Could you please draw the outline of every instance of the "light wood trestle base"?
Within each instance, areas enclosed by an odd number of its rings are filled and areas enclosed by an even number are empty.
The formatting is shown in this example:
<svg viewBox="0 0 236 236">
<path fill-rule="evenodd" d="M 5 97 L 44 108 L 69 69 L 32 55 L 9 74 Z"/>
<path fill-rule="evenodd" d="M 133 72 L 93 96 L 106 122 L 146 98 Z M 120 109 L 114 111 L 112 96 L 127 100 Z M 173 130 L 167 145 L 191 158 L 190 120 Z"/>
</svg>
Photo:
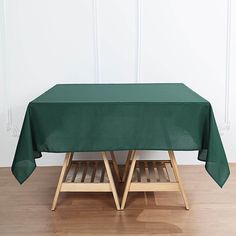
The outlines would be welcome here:
<svg viewBox="0 0 236 236">
<path fill-rule="evenodd" d="M 73 161 L 73 152 L 66 154 L 64 162 L 62 168 L 59 180 L 54 198 L 51 210 L 55 210 L 60 191 L 61 192 L 112 192 L 117 210 L 120 210 L 120 205 L 118 196 L 111 170 L 110 165 L 108 158 L 105 152 L 101 153 L 104 162 L 98 161 Z M 114 157 L 114 153 L 110 151 L 112 159 L 112 164 L 114 171 L 117 175 L 118 182 L 120 178 L 118 170 L 118 166 Z"/>
<path fill-rule="evenodd" d="M 125 169 L 122 180 L 126 182 L 125 187 L 121 204 L 121 210 L 123 210 L 125 206 L 128 194 L 128 192 L 138 192 L 140 191 L 145 192 L 152 191 L 150 192 L 159 191 L 179 191 L 182 195 L 185 205 L 186 210 L 189 210 L 189 206 L 185 192 L 182 183 L 179 173 L 175 156 L 173 151 L 168 151 L 169 156 L 171 160 L 149 161 L 139 161 L 139 157 L 134 149 L 133 151 L 129 151 L 125 166 Z M 170 175 L 173 171 L 173 176 Z"/>
<path fill-rule="evenodd" d="M 112 192 L 117 210 L 123 210 L 125 206 L 128 195 L 128 192 L 167 191 L 179 191 L 182 195 L 185 205 L 185 209 L 189 209 L 187 198 L 184 190 L 173 151 L 167 151 L 171 160 L 140 160 L 136 150 L 130 150 L 128 153 L 127 159 L 125 164 L 122 179 L 120 176 L 120 171 L 116 161 L 114 152 L 110 152 L 111 160 L 109 162 L 106 152 L 102 152 L 101 155 L 103 160 L 73 160 L 73 153 L 67 153 L 65 157 L 56 191 L 51 210 L 55 210 L 57 202 L 60 192 Z M 122 199 L 121 206 L 120 205 L 118 194 L 113 177 L 115 177 L 117 183 L 122 185 L 121 181 L 125 183 L 125 186 Z"/>
</svg>

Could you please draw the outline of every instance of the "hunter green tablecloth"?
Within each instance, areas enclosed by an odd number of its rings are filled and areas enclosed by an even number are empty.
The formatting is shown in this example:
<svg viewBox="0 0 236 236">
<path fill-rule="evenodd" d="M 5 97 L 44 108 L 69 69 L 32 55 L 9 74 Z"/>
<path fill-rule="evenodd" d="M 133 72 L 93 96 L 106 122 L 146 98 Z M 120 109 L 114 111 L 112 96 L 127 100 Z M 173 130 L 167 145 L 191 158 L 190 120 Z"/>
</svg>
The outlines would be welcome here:
<svg viewBox="0 0 236 236">
<path fill-rule="evenodd" d="M 77 151 L 81 152 L 94 151 L 127 150 L 199 150 L 198 160 L 205 161 L 205 168 L 215 181 L 222 187 L 229 175 L 229 167 L 210 103 L 183 84 L 61 84 L 55 86 L 31 102 L 27 108 L 12 167 L 12 172 L 20 183 L 24 182 L 30 175 L 36 167 L 35 159 L 41 157 L 41 152 L 62 152 Z"/>
</svg>

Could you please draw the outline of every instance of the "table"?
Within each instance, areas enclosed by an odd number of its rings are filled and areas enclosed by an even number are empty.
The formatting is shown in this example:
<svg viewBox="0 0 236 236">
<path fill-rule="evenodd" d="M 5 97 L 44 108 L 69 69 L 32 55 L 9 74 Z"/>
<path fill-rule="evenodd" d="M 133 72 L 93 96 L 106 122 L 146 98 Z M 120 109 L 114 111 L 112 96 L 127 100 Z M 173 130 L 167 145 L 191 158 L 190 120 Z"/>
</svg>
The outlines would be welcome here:
<svg viewBox="0 0 236 236">
<path fill-rule="evenodd" d="M 229 168 L 224 150 L 210 103 L 182 83 L 155 83 L 153 84 L 60 84 L 56 85 L 34 100 L 30 102 L 27 108 L 15 155 L 12 166 L 12 171 L 17 180 L 22 183 L 30 176 L 36 166 L 35 159 L 41 157 L 42 152 L 68 153 L 75 152 L 102 152 L 103 159 L 107 159 L 105 151 L 128 150 L 179 150 L 184 151 L 199 150 L 198 159 L 205 162 L 205 169 L 221 188 L 229 176 Z"/>
</svg>

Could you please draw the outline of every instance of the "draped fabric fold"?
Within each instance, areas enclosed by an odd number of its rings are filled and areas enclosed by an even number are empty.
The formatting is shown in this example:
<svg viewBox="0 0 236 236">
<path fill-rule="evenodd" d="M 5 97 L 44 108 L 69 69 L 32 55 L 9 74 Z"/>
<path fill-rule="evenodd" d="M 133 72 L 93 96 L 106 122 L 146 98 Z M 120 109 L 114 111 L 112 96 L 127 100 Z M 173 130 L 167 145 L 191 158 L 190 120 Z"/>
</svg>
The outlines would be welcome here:
<svg viewBox="0 0 236 236">
<path fill-rule="evenodd" d="M 20 135 L 15 155 L 15 156 L 19 158 L 14 158 L 12 166 L 12 171 L 17 180 L 21 183 L 23 183 L 31 174 L 34 170 L 36 167 L 35 158 L 37 158 L 41 157 L 41 153 L 37 151 L 36 152 L 36 147 L 34 145 L 34 141 L 31 128 L 30 113 L 30 109 L 28 105 L 24 120 L 22 129 Z"/>
<path fill-rule="evenodd" d="M 203 149 L 199 151 L 199 154 L 198 159 L 206 162 L 205 167 L 210 176 L 217 182 L 220 187 L 222 187 L 227 179 L 229 175 L 230 172 L 226 156 L 220 136 L 215 119 L 212 107 L 210 105 L 209 114 L 209 120 L 208 135 L 206 135 L 207 139 L 205 141 Z"/>
</svg>

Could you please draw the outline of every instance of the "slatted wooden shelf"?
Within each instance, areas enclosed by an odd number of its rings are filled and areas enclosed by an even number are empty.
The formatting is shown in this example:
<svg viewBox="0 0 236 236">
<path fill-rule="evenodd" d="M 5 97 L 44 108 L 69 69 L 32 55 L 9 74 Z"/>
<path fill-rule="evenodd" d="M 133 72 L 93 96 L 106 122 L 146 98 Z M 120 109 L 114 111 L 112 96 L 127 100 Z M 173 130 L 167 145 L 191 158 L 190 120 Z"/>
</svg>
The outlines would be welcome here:
<svg viewBox="0 0 236 236">
<path fill-rule="evenodd" d="M 70 167 L 67 172 L 65 179 L 66 180 L 62 183 L 61 192 L 73 192 L 77 191 L 82 192 L 110 192 L 112 191 L 109 180 L 104 163 L 103 161 L 97 160 L 73 160 L 71 163 Z M 114 167 L 112 161 L 108 161 L 112 172 L 114 172 Z"/>
<path fill-rule="evenodd" d="M 131 192 L 144 191 L 180 191 L 179 186 L 177 182 L 176 181 L 171 164 L 171 162 L 167 160 L 154 160 L 152 161 L 140 160 L 136 162 L 136 163 L 131 182 L 129 191 Z"/>
<path fill-rule="evenodd" d="M 72 161 L 72 163 L 65 180 L 66 183 L 108 183 L 109 181 L 106 171 L 105 166 L 103 161 L 97 160 L 88 160 L 90 161 L 83 160 L 80 160 L 76 161 Z M 112 171 L 113 173 L 114 169 L 112 163 L 113 162 L 109 162 Z"/>
<path fill-rule="evenodd" d="M 151 182 L 149 183 L 162 182 L 176 182 L 171 164 L 171 162 L 167 160 L 152 160 L 148 161 L 142 160 L 140 160 L 136 162 L 136 164 L 132 178 L 132 182 L 142 182 L 146 183 Z"/>
<path fill-rule="evenodd" d="M 88 160 L 90 161 L 82 160 L 72 161 L 70 168 L 65 179 L 65 183 L 107 183 L 109 182 L 105 167 L 103 161 L 97 160 Z M 175 182 L 175 178 L 173 172 L 170 161 L 166 160 L 165 161 L 161 160 L 151 160 L 149 161 L 141 160 L 137 161 L 136 165 L 132 179 L 132 182 Z M 111 161 L 109 161 L 110 166 L 113 173 L 114 173 L 114 169 L 113 165 Z M 124 169 L 121 165 L 119 169 Z M 116 175 L 113 176 L 116 177 Z"/>
<path fill-rule="evenodd" d="M 118 181 L 120 181 L 120 178 L 117 164 L 113 152 L 110 152 L 112 161 L 108 161 L 108 156 L 107 158 L 106 152 L 102 152 L 101 154 L 103 160 L 73 160 L 73 154 L 75 154 L 71 152 L 66 154 L 62 169 L 58 183 L 52 206 L 51 210 L 55 210 L 60 192 L 112 192 L 116 206 L 117 210 L 120 210 L 120 205 L 119 200 L 114 182 L 113 176 L 112 172 L 114 172 Z"/>
</svg>

